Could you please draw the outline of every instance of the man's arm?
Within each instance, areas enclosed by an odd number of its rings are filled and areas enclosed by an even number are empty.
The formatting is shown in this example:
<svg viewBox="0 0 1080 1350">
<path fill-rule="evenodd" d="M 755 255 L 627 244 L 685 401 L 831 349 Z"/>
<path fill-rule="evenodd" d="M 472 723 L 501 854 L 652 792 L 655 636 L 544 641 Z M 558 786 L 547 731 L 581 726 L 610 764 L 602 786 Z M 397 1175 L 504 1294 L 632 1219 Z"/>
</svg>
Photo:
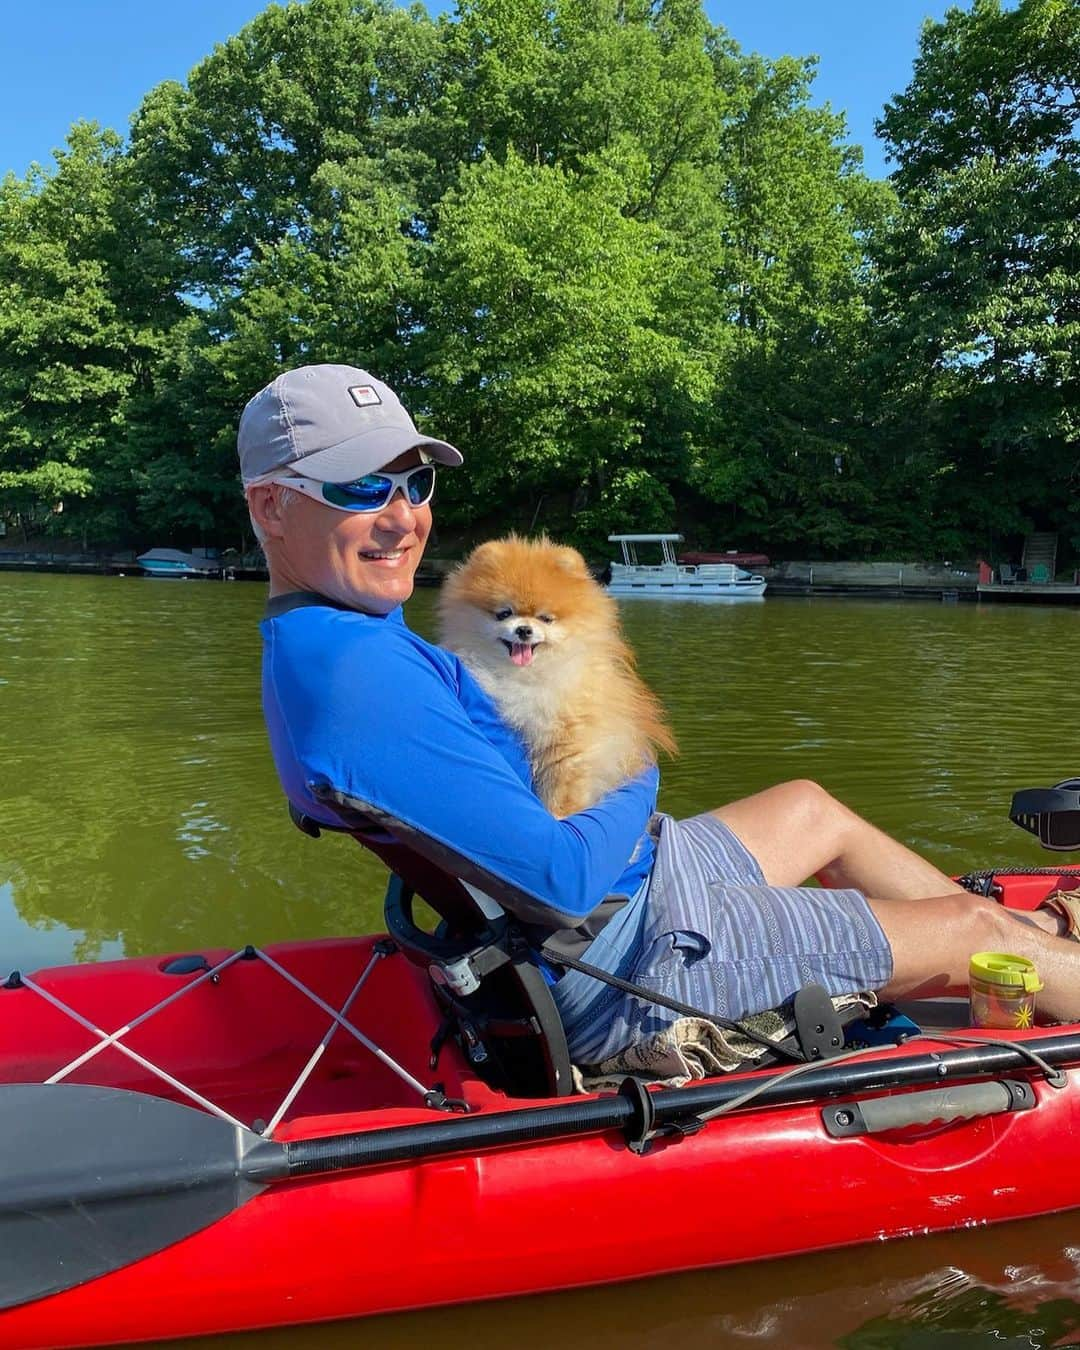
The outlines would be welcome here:
<svg viewBox="0 0 1080 1350">
<path fill-rule="evenodd" d="M 382 630 L 344 616 L 328 623 L 295 625 L 289 633 L 279 633 L 269 656 L 267 701 L 275 701 L 302 781 L 325 802 L 334 796 L 360 804 L 409 831 L 414 848 L 429 840 L 446 868 L 488 889 L 521 917 L 555 927 L 574 926 L 602 901 L 624 870 L 654 807 L 658 778 L 655 768 L 616 789 L 593 807 L 560 821 L 550 814 L 468 716 L 453 686 L 450 663 L 441 664 L 430 649 L 403 633 Z M 274 736 L 279 766 L 283 738 Z"/>
</svg>

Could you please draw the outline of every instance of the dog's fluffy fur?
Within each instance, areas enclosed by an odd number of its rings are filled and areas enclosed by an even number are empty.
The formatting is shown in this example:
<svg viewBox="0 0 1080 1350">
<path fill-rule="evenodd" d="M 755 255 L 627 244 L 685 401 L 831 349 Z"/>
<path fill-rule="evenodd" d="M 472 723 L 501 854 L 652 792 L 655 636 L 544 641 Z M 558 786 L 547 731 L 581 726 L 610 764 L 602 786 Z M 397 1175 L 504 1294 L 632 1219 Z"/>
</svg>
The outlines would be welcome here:
<svg viewBox="0 0 1080 1350">
<path fill-rule="evenodd" d="M 497 704 L 504 719 L 522 735 L 531 760 L 535 790 L 553 814 L 562 817 L 585 808 L 654 761 L 658 749 L 674 755 L 677 747 L 658 700 L 636 674 L 633 654 L 621 634 L 616 603 L 592 577 L 582 556 L 574 548 L 512 536 L 480 545 L 447 579 L 439 595 L 440 641 L 458 655 Z"/>
</svg>

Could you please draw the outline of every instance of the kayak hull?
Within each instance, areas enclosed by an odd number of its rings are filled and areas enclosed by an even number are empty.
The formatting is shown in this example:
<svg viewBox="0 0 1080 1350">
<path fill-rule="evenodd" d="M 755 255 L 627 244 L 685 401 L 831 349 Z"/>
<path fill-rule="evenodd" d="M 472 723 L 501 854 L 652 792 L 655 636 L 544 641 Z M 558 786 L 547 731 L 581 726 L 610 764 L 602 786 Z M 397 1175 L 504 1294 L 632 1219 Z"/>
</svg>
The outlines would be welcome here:
<svg viewBox="0 0 1080 1350">
<path fill-rule="evenodd" d="M 1059 1089 L 1032 1071 L 1035 1108 L 952 1123 L 920 1124 L 862 1137 L 832 1138 L 822 1124 L 822 1101 L 739 1111 L 712 1121 L 690 1136 L 658 1139 L 641 1155 L 617 1131 L 514 1145 L 275 1183 L 211 1226 L 126 1267 L 75 1288 L 0 1312 L 0 1343 L 8 1350 L 113 1344 L 280 1326 L 603 1283 L 1029 1217 L 1080 1206 L 1080 1170 L 1074 1166 L 1080 1131 L 1080 1075 L 1073 1070 Z M 144 1067 L 154 1063 L 247 1124 L 269 1121 L 328 1026 L 327 1013 L 257 956 L 237 960 L 213 980 L 202 970 L 170 974 L 168 957 L 42 971 L 28 984 L 0 989 L 0 1082 L 42 1082 L 101 1041 L 46 997 L 50 995 L 107 1034 L 129 1023 L 186 984 L 199 984 L 123 1037 L 141 1063 L 109 1046 L 64 1078 L 185 1099 Z M 438 1017 L 423 973 L 395 954 L 373 960 L 376 938 L 277 945 L 266 956 L 334 1008 L 341 1008 L 362 971 L 371 971 L 348 1018 L 424 1085 L 436 1077 L 449 1095 L 467 1098 L 478 1117 L 521 1107 L 478 1081 L 453 1042 L 443 1048 L 436 1074 L 427 1060 Z M 414 1089 L 340 1028 L 273 1135 L 281 1141 L 433 1121 Z M 1021 1034 L 1026 1045 L 1073 1029 L 1056 1027 Z M 936 1047 L 921 1041 L 878 1053 L 884 1058 Z M 211 967 L 228 954 L 206 952 Z"/>
</svg>

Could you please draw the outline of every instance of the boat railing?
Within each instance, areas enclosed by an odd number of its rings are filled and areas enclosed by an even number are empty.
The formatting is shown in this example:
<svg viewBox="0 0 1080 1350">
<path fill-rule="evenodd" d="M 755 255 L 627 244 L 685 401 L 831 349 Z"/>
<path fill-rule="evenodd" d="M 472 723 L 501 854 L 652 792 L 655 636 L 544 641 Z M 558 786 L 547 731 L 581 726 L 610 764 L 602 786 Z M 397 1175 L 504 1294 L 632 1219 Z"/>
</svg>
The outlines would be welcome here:
<svg viewBox="0 0 1080 1350">
<path fill-rule="evenodd" d="M 751 580 L 759 581 L 764 579 L 758 576 L 754 576 L 734 564 L 701 564 L 695 569 L 703 579 L 714 580 L 726 583 Z"/>
<path fill-rule="evenodd" d="M 765 579 L 757 574 L 750 573 L 733 564 L 684 564 L 672 563 L 627 565 L 611 563 L 612 575 L 627 574 L 636 578 L 649 577 L 665 578 L 676 577 L 692 577 L 705 581 L 712 581 L 723 584 L 750 583 L 760 583 Z"/>
<path fill-rule="evenodd" d="M 696 567 L 685 566 L 675 563 L 644 564 L 640 563 L 624 564 L 612 562 L 611 566 L 613 571 L 629 571 L 635 575 L 644 574 L 658 574 L 665 575 L 691 573 L 698 571 Z"/>
</svg>

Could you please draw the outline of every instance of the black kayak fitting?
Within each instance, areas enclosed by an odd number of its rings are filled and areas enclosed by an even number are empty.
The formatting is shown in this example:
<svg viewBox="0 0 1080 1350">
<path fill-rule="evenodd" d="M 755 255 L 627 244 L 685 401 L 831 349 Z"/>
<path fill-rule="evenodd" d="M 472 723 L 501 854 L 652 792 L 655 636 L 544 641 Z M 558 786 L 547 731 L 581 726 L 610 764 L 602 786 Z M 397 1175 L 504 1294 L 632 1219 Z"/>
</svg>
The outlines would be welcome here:
<svg viewBox="0 0 1080 1350">
<path fill-rule="evenodd" d="M 1050 788 L 1024 789 L 1013 794 L 1009 814 L 1010 820 L 1024 830 L 1038 837 L 1043 847 L 1052 851 L 1080 851 L 1080 778 L 1069 778 Z"/>
</svg>

